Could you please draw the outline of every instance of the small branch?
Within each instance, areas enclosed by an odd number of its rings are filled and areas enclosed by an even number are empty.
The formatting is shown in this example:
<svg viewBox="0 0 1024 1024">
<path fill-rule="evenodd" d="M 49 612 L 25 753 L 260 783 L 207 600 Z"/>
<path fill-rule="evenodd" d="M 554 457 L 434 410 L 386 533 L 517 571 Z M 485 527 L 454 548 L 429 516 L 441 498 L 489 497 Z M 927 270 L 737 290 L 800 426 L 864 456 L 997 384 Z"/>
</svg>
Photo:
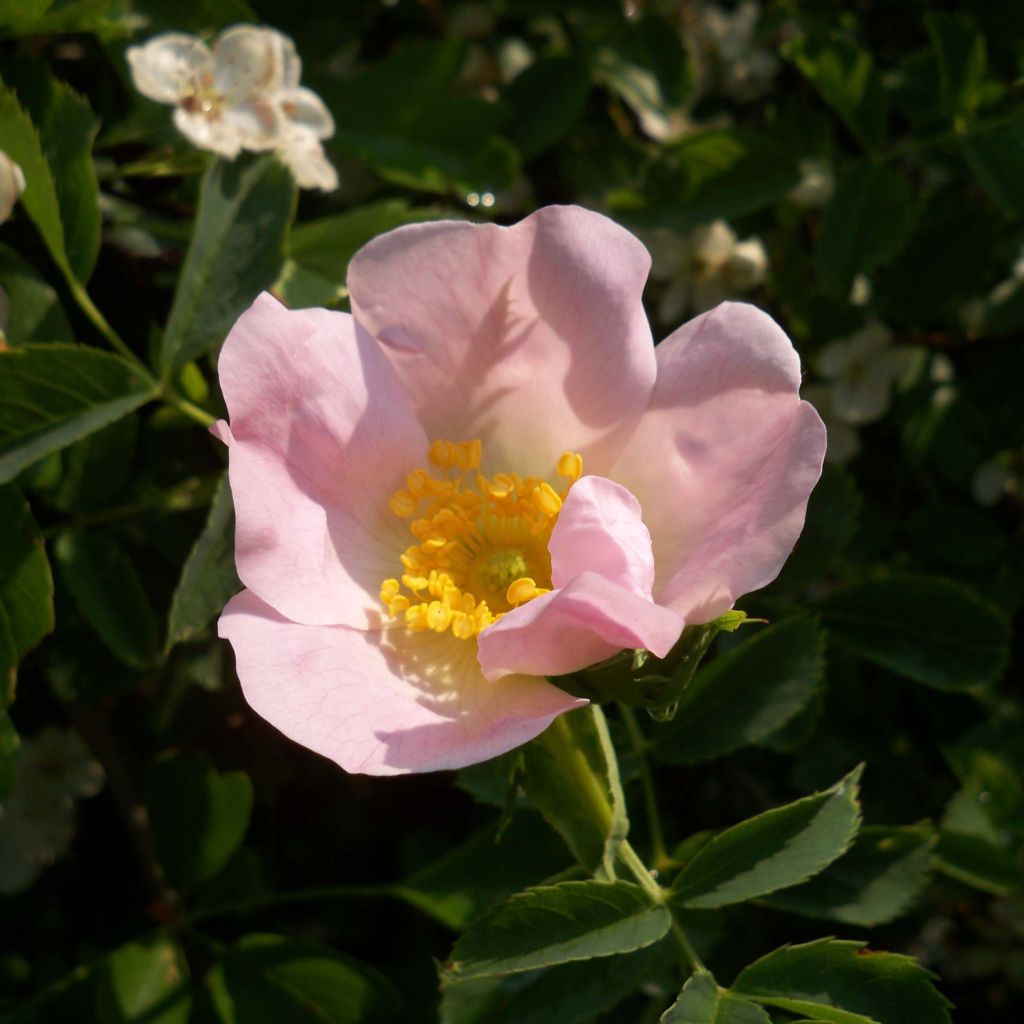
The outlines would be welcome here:
<svg viewBox="0 0 1024 1024">
<path fill-rule="evenodd" d="M 656 868 L 662 871 L 670 862 L 666 847 L 658 803 L 647 756 L 648 743 L 631 708 L 620 704 L 620 711 L 638 761 L 653 861 Z"/>
</svg>

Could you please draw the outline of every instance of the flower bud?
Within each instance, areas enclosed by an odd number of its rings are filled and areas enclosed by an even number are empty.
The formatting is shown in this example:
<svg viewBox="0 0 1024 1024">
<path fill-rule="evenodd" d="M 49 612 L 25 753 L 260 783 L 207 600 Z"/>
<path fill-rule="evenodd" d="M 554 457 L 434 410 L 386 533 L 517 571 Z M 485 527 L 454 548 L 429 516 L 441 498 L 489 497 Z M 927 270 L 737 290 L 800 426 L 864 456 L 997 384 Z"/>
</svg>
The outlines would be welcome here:
<svg viewBox="0 0 1024 1024">
<path fill-rule="evenodd" d="M 4 152 L 0 150 L 0 223 L 6 221 L 10 215 L 16 202 L 24 191 L 26 183 L 21 168 L 8 157 Z"/>
</svg>

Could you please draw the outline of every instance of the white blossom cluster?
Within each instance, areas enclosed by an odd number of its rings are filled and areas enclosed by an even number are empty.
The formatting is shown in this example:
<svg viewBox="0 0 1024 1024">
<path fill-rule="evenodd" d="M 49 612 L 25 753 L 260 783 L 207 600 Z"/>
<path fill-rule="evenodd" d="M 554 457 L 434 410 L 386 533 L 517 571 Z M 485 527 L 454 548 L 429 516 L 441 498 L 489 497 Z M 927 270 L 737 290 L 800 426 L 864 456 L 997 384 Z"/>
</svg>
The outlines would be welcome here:
<svg viewBox="0 0 1024 1024">
<path fill-rule="evenodd" d="M 758 98 L 768 90 L 780 67 L 780 61 L 773 51 L 759 43 L 757 35 L 758 23 L 761 17 L 761 6 L 754 0 L 745 0 L 730 11 L 713 3 L 705 5 L 696 28 L 698 42 L 708 54 L 709 74 L 721 93 L 737 101 L 744 101 Z"/>
<path fill-rule="evenodd" d="M 845 337 L 829 341 L 816 355 L 812 364 L 823 382 L 804 385 L 802 395 L 816 407 L 828 427 L 828 460 L 842 464 L 853 458 L 861 448 L 857 428 L 881 419 L 889 409 L 893 385 L 913 366 L 916 353 L 913 347 L 894 345 L 892 331 L 884 324 L 873 322 Z"/>
<path fill-rule="evenodd" d="M 697 313 L 710 309 L 722 301 L 748 291 L 764 281 L 768 267 L 768 255 L 762 242 L 756 235 L 741 241 L 730 225 L 723 220 L 716 220 L 683 236 L 665 229 L 657 229 L 646 236 L 645 240 L 652 256 L 652 279 L 666 283 L 657 307 L 660 320 L 666 325 L 679 323 L 688 310 Z"/>
<path fill-rule="evenodd" d="M 0 893 L 13 894 L 28 888 L 43 870 L 68 851 L 74 833 L 74 804 L 76 800 L 94 795 L 102 786 L 104 779 L 102 767 L 90 757 L 89 752 L 77 734 L 72 731 L 49 727 L 33 738 L 23 738 L 17 755 L 15 781 L 11 795 L 0 807 Z"/>
<path fill-rule="evenodd" d="M 338 186 L 337 172 L 325 155 L 321 141 L 334 135 L 333 117 L 317 94 L 300 85 L 301 63 L 292 40 L 273 28 L 239 25 L 223 30 L 209 47 L 195 36 L 174 32 L 158 35 L 140 46 L 128 48 L 126 55 L 136 88 L 149 99 L 175 106 L 174 124 L 193 144 L 232 160 L 242 151 L 274 151 L 291 170 L 300 186 L 330 191 Z"/>
</svg>

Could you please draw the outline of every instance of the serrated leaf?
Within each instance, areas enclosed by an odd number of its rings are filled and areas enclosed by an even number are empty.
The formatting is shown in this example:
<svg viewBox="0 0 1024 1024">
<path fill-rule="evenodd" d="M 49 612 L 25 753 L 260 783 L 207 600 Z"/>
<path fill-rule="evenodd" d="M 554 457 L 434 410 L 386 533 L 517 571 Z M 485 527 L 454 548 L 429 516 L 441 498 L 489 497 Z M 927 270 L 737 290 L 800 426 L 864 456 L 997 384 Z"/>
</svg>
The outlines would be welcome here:
<svg viewBox="0 0 1024 1024">
<path fill-rule="evenodd" d="M 123 416 L 156 396 L 156 386 L 140 369 L 117 356 L 86 347 L 62 344 L 24 345 L 0 351 L 0 482 L 6 482 L 48 453 L 64 447 Z"/>
<path fill-rule="evenodd" d="M 7 246 L 0 245 L 0 287 L 7 293 L 10 309 L 5 332 L 8 345 L 21 345 L 31 341 L 70 341 L 72 337 L 70 325 L 60 303 L 56 290 L 35 272 L 32 266 Z"/>
<path fill-rule="evenodd" d="M 41 148 L 51 173 L 62 226 L 67 262 L 75 278 L 84 285 L 90 277 L 99 252 L 101 220 L 98 186 L 92 153 L 93 143 L 100 124 L 86 101 L 66 85 L 48 73 L 44 63 L 37 61 L 20 61 L 13 64 L 7 83 L 13 90 L 38 131 Z"/>
<path fill-rule="evenodd" d="M 179 279 L 160 349 L 159 363 L 165 379 L 184 365 L 218 347 L 237 318 L 259 294 L 276 280 L 284 261 L 286 241 L 296 202 L 296 185 L 290 171 L 270 156 L 255 156 L 232 161 L 214 160 L 202 180 L 193 236 Z"/>
<path fill-rule="evenodd" d="M 592 880 L 535 888 L 515 895 L 478 917 L 456 943 L 449 961 L 443 966 L 443 978 L 447 983 L 511 974 L 564 963 L 630 952 L 653 944 L 667 934 L 672 918 L 665 906 L 654 904 L 644 890 L 634 883 Z"/>
<path fill-rule="evenodd" d="M 523 748 L 524 768 L 521 783 L 531 802 L 563 838 L 571 851 L 590 872 L 601 870 L 605 877 L 614 878 L 616 850 L 628 833 L 629 825 L 616 757 L 603 714 L 598 706 L 590 705 L 557 718 L 542 735 Z"/>
<path fill-rule="evenodd" d="M 771 1019 L 761 1007 L 720 988 L 712 975 L 705 970 L 698 970 L 687 981 L 675 1003 L 659 1018 L 659 1024 L 771 1024 Z"/>
<path fill-rule="evenodd" d="M 188 754 L 162 760 L 151 771 L 146 792 L 150 822 L 159 858 L 172 884 L 179 888 L 191 888 L 216 876 L 223 868 L 243 840 L 249 824 L 253 801 L 252 782 L 243 771 L 218 772 L 208 757 L 200 754 Z"/>
<path fill-rule="evenodd" d="M 796 38 L 785 49 L 785 55 L 815 87 L 825 102 L 839 115 L 851 132 L 866 149 L 875 150 L 883 144 L 888 114 L 888 99 L 879 73 L 870 54 L 845 38 L 804 35 Z"/>
<path fill-rule="evenodd" d="M 29 506 L 18 490 L 12 486 L 0 486 L 0 573 L 0 710 L 9 703 L 8 679 L 23 655 L 54 628 L 53 582 L 45 550 Z"/>
<path fill-rule="evenodd" d="M 223 952 L 222 958 L 210 973 L 209 982 L 214 1007 L 220 1024 L 387 1024 L 400 1018 L 400 998 L 384 977 L 367 965 L 318 943 L 267 934 L 254 934 L 245 937 Z"/>
<path fill-rule="evenodd" d="M 902 175 L 888 166 L 864 162 L 850 166 L 838 177 L 834 193 L 823 211 L 820 237 L 815 254 L 816 271 L 822 287 L 835 296 L 846 298 L 856 276 L 869 274 L 894 256 L 908 237 L 913 223 L 913 196 L 909 185 Z"/>
<path fill-rule="evenodd" d="M 764 740 L 798 714 L 814 695 L 822 679 L 825 636 L 815 619 L 799 615 L 758 632 L 700 670 L 680 698 L 678 709 L 672 722 L 655 730 L 651 753 L 659 760 L 674 764 L 690 764 L 719 756 L 742 746 Z"/>
<path fill-rule="evenodd" d="M 943 93 L 950 115 L 971 116 L 984 99 L 987 56 L 984 36 L 965 17 L 932 11 L 924 13 L 924 20 L 939 66 Z"/>
<path fill-rule="evenodd" d="M 866 950 L 865 943 L 822 939 L 807 944 L 781 947 L 743 970 L 731 987 L 731 991 L 811 1020 L 848 1024 L 950 1024 L 949 1003 L 934 987 L 931 974 L 910 957 Z"/>
<path fill-rule="evenodd" d="M 672 905 L 684 908 L 715 908 L 746 901 L 803 882 L 828 866 L 848 849 L 860 825 L 859 781 L 862 770 L 861 765 L 830 789 L 763 813 L 726 830 L 704 845 L 673 881 L 669 898 Z"/>
<path fill-rule="evenodd" d="M 54 547 L 54 558 L 63 580 L 81 613 L 112 652 L 123 662 L 137 668 L 149 667 L 157 660 L 159 649 L 159 628 L 146 592 L 141 583 L 133 561 L 121 547 L 107 535 L 79 530 L 61 532 Z"/>
<path fill-rule="evenodd" d="M 441 1024 L 592 1024 L 596 1015 L 606 1013 L 646 982 L 658 982 L 675 955 L 675 944 L 667 938 L 640 951 L 615 957 L 565 964 L 537 971 L 495 978 L 488 978 L 448 985 L 443 988 L 440 1008 Z"/>
<path fill-rule="evenodd" d="M 959 690 L 991 681 L 999 676 L 1008 654 L 1008 627 L 1003 617 L 966 587 L 947 579 L 906 575 L 858 584 L 830 595 L 821 604 L 822 616 L 832 635 L 861 656 L 907 678 L 943 690 Z"/>
<path fill-rule="evenodd" d="M 936 835 L 930 824 L 903 827 L 870 826 L 862 829 L 850 850 L 822 872 L 804 884 L 770 895 L 765 901 L 767 905 L 804 916 L 866 927 L 887 923 L 909 910 L 919 896 L 929 877 Z"/>
<path fill-rule="evenodd" d="M 191 1010 L 192 997 L 188 966 L 181 948 L 169 938 L 157 935 L 122 946 L 108 957 L 102 967 L 96 997 L 96 1013 L 99 1024 L 187 1024 Z"/>
<path fill-rule="evenodd" d="M 235 569 L 234 550 L 234 511 L 226 473 L 218 484 L 203 530 L 192 547 L 171 601 L 165 645 L 166 651 L 206 627 L 223 607 L 227 600 L 242 588 Z"/>
</svg>

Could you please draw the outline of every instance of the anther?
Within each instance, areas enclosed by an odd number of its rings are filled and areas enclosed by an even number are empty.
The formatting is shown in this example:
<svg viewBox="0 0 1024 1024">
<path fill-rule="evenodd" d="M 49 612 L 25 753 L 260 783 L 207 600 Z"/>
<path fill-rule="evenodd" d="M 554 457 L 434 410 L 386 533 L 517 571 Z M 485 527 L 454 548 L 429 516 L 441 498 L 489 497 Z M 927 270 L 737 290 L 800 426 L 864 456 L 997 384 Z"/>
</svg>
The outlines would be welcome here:
<svg viewBox="0 0 1024 1024">
<path fill-rule="evenodd" d="M 579 479 L 582 474 L 583 466 L 583 460 L 581 454 L 571 451 L 565 451 L 558 460 L 557 471 L 559 475 L 567 478 L 573 482 Z"/>
<path fill-rule="evenodd" d="M 563 501 L 548 483 L 543 482 L 532 490 L 532 500 L 538 511 L 549 517 L 554 517 L 559 513 Z"/>
</svg>

